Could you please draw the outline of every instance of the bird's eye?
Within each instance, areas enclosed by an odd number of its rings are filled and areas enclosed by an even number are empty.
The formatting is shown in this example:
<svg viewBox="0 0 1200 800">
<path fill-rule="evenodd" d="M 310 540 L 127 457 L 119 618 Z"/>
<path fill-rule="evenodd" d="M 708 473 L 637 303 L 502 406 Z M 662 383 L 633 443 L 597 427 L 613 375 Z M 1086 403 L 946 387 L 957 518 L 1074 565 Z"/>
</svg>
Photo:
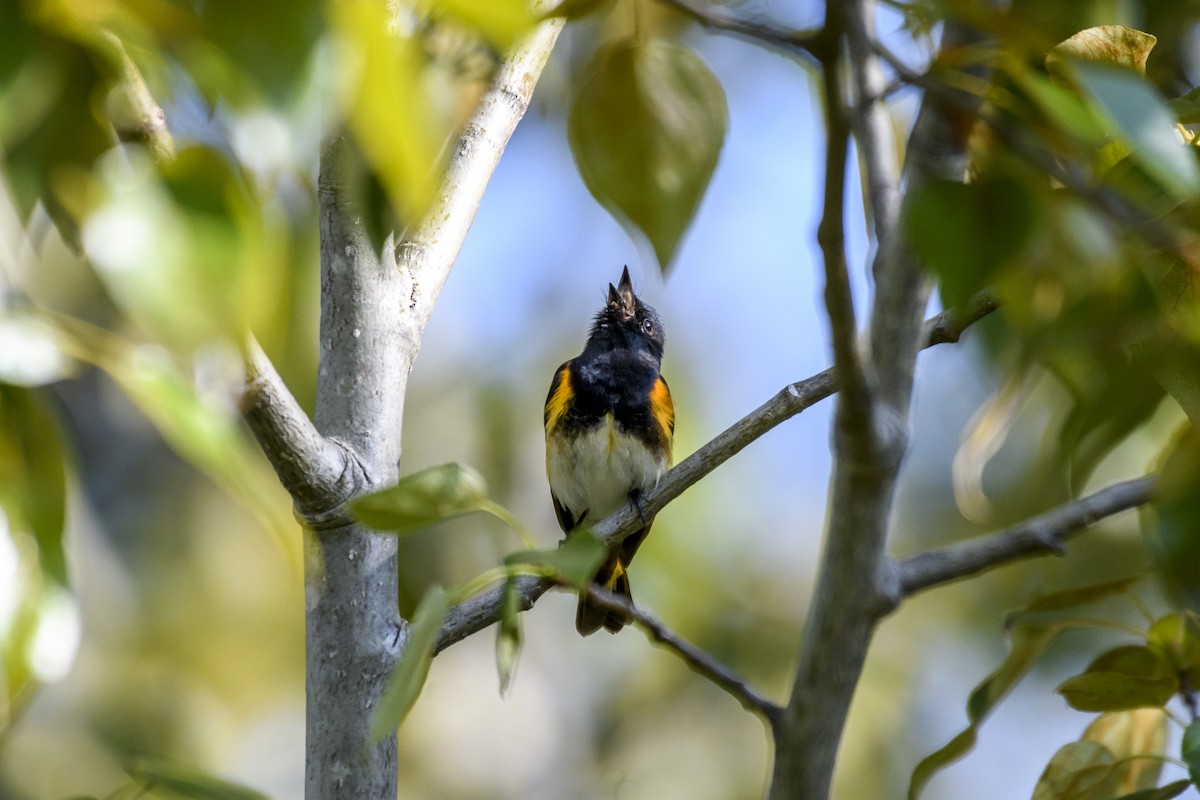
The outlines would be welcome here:
<svg viewBox="0 0 1200 800">
<path fill-rule="evenodd" d="M 648 334 L 652 332 L 654 327 L 653 319 L 647 318 L 642 322 L 642 328 L 644 332 Z"/>
</svg>

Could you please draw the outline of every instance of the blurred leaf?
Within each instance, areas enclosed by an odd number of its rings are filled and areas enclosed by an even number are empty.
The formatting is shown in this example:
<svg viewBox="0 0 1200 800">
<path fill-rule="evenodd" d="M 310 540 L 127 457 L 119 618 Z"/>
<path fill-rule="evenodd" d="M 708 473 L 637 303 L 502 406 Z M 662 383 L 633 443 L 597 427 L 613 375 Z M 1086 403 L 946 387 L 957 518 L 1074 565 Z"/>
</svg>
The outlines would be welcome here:
<svg viewBox="0 0 1200 800">
<path fill-rule="evenodd" d="M 1038 211 L 1036 199 L 1022 181 L 1006 176 L 985 176 L 976 182 L 932 181 L 921 185 L 908 200 L 905 222 L 912 247 L 928 267 L 937 275 L 944 302 L 949 306 L 961 306 L 991 282 L 997 270 L 1021 252 L 1033 232 Z"/>
<path fill-rule="evenodd" d="M 1147 639 L 1149 647 L 1167 661 L 1170 670 L 1174 672 L 1188 672 L 1200 668 L 1200 623 L 1194 615 L 1175 613 L 1159 618 L 1151 627 Z"/>
<path fill-rule="evenodd" d="M 610 212 L 642 232 L 653 246 L 661 269 L 666 270 L 698 207 L 715 167 L 725 138 L 728 115 L 724 91 L 719 81 L 698 57 L 684 48 L 662 42 L 639 43 L 629 39 L 602 47 L 589 64 L 570 112 L 568 134 L 574 159 L 589 190 Z"/>
<path fill-rule="evenodd" d="M 1200 87 L 1196 87 L 1180 97 L 1168 101 L 1169 106 L 1181 124 L 1191 124 L 1200 123 Z"/>
<path fill-rule="evenodd" d="M 1133 576 L 1057 591 L 1033 598 L 1022 607 L 1006 614 L 1004 623 L 1007 628 L 1021 621 L 1030 614 L 1068 609 L 1100 600 L 1115 595 L 1123 593 L 1140 580 L 1140 577 Z"/>
<path fill-rule="evenodd" d="M 1089 672 L 1068 679 L 1055 690 L 1064 697 L 1069 705 L 1076 710 L 1092 712 L 1116 711 L 1150 707 L 1162 707 L 1172 698 L 1179 687 L 1178 682 L 1173 676 L 1157 677 L 1145 677 L 1115 672 Z"/>
<path fill-rule="evenodd" d="M 75 364 L 65 352 L 59 331 L 43 319 L 30 313 L 0 317 L 0 383 L 29 387 L 39 386 L 61 380 L 73 372 Z"/>
<path fill-rule="evenodd" d="M 420 44 L 412 38 L 399 35 L 389 23 L 387 5 L 369 0 L 349 0 L 328 5 L 332 26 L 339 40 L 337 72 L 340 79 L 339 93 L 350 128 L 367 163 L 378 178 L 403 225 L 420 219 L 434 200 L 440 174 L 442 144 L 450 134 L 449 124 L 440 115 L 422 80 L 426 64 Z"/>
<path fill-rule="evenodd" d="M 1200 787 L 1200 720 L 1193 720 L 1186 729 L 1181 740 L 1181 758 L 1187 765 L 1189 775 L 1193 784 Z"/>
<path fill-rule="evenodd" d="M 1074 72 L 1083 90 L 1097 105 L 1112 126 L 1112 133 L 1120 138 L 1131 151 L 1131 155 L 1164 187 L 1181 199 L 1191 198 L 1200 192 L 1200 174 L 1195 157 L 1179 138 L 1175 117 L 1166 103 L 1146 81 L 1129 70 L 1099 64 L 1082 62 L 1074 65 Z"/>
<path fill-rule="evenodd" d="M 1120 796 L 1115 800 L 1171 800 L 1185 792 L 1193 784 L 1188 780 L 1181 780 L 1153 789 L 1147 789 Z"/>
<path fill-rule="evenodd" d="M 967 703 L 968 726 L 944 746 L 922 760 L 913 771 L 907 797 L 911 800 L 915 799 L 934 774 L 967 754 L 976 744 L 978 729 L 998 704 L 1028 672 L 1039 657 L 1056 637 L 1069 626 L 1021 625 L 1012 630 L 1009 653 L 1004 662 L 973 691 Z"/>
<path fill-rule="evenodd" d="M 505 695 L 513 676 L 523 640 L 520 616 L 521 609 L 520 598 L 518 590 L 519 586 L 514 576 L 506 579 L 496 642 L 496 657 L 500 683 L 500 693 Z"/>
<path fill-rule="evenodd" d="M 362 523 L 373 529 L 398 534 L 412 533 L 444 520 L 482 510 L 487 501 L 487 485 L 483 477 L 474 469 L 457 463 L 449 463 L 418 471 L 402 478 L 393 486 L 356 498 L 351 504 L 351 513 Z"/>
<path fill-rule="evenodd" d="M 371 722 L 370 737 L 378 742 L 401 724 L 415 703 L 427 677 L 438 632 L 451 604 L 451 593 L 439 585 L 433 585 L 427 590 L 408 625 L 402 653 Z"/>
<path fill-rule="evenodd" d="M 1052 758 L 1039 779 L 1033 794 L 1033 800 L 1111 800 L 1116 790 L 1116 778 L 1113 753 L 1094 741 L 1083 740 L 1069 743 L 1058 750 Z"/>
<path fill-rule="evenodd" d="M 309 78 L 306 66 L 322 32 L 324 3 L 313 0 L 257 0 L 253 3 L 241 3 L 217 0 L 193 5 L 199 9 L 206 42 L 191 42 L 180 54 L 188 64 L 190 74 L 210 98 L 220 97 L 224 101 L 245 105 L 269 99 L 279 106 L 293 101 Z"/>
<path fill-rule="evenodd" d="M 1156 576 L 1178 605 L 1200 613 L 1200 538 L 1197 534 L 1197 522 L 1200 518 L 1200 433 L 1191 425 L 1168 449 L 1161 470 L 1156 503 L 1143 507 L 1140 516 L 1142 527 L 1155 568 Z"/>
<path fill-rule="evenodd" d="M 65 459 L 57 429 L 51 417 L 39 405 L 29 390 L 0 385 L 0 502 L 10 527 L 17 529 L 27 526 L 37 543 L 39 563 L 43 574 L 60 585 L 67 585 L 67 572 L 62 540 L 66 500 Z"/>
<path fill-rule="evenodd" d="M 436 12 L 445 14 L 474 29 L 486 38 L 501 52 L 506 51 L 532 28 L 534 21 L 527 0 L 490 0 L 484 3 L 473 0 L 423 0 L 423 4 L 428 6 Z"/>
<path fill-rule="evenodd" d="M 573 531 L 556 549 L 519 551 L 504 558 L 507 565 L 530 565 L 564 583 L 577 588 L 582 588 L 591 581 L 606 555 L 606 550 L 589 528 Z"/>
<path fill-rule="evenodd" d="M 1116 758 L 1116 791 L 1122 793 L 1153 789 L 1156 785 L 1162 769 L 1166 743 L 1168 716 L 1163 710 L 1154 707 L 1101 714 L 1086 730 L 1083 738 L 1104 745 Z"/>
<path fill-rule="evenodd" d="M 1118 25 L 1104 25 L 1080 31 L 1054 48 L 1047 57 L 1047 65 L 1053 70 L 1065 58 L 1101 62 L 1124 67 L 1144 75 L 1147 58 L 1157 42 L 1156 36 L 1138 30 Z"/>
<path fill-rule="evenodd" d="M 183 800 L 269 800 L 266 795 L 227 781 L 220 780 L 193 769 L 147 760 L 141 760 L 125 769 L 128 774 L 143 785 L 145 789 L 167 797 Z"/>
<path fill-rule="evenodd" d="M 569 21 L 580 19 L 593 13 L 613 0 L 563 0 L 543 14 L 543 18 L 565 17 Z"/>
</svg>

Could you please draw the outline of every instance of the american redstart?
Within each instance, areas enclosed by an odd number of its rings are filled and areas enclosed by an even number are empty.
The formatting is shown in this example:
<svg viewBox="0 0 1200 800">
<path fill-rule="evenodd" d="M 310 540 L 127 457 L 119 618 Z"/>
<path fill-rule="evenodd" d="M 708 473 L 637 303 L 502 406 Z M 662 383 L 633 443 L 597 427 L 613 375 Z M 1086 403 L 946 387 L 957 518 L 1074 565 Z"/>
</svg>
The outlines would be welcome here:
<svg viewBox="0 0 1200 800">
<path fill-rule="evenodd" d="M 659 371 L 666 337 L 658 313 L 634 294 L 627 266 L 617 286 L 609 284 L 606 306 L 595 316 L 583 353 L 560 366 L 554 376 L 544 409 L 548 477 L 556 516 L 564 532 L 598 522 L 628 502 L 638 504 L 641 493 L 653 488 L 671 463 L 675 412 L 671 394 Z M 611 549 L 594 578 L 596 583 L 613 592 L 631 597 L 627 568 L 654 521 L 643 516 L 644 527 Z M 615 634 L 629 621 L 626 615 L 593 603 L 580 596 L 575 627 L 585 637 L 602 627 Z"/>
</svg>

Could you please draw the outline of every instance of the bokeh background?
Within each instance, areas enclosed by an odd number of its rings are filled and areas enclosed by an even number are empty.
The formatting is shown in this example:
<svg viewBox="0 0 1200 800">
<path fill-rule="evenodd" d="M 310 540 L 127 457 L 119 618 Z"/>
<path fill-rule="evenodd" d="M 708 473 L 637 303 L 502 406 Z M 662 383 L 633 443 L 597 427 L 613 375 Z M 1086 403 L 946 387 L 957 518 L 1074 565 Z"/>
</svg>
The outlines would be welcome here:
<svg viewBox="0 0 1200 800">
<path fill-rule="evenodd" d="M 668 329 L 664 370 L 677 400 L 677 461 L 783 388 L 829 365 L 815 236 L 822 176 L 823 125 L 813 77 L 793 62 L 741 42 L 690 31 L 683 35 L 726 86 L 731 123 L 716 175 L 670 272 L 664 278 L 652 258 L 587 194 L 566 144 L 565 96 L 594 31 L 566 35 L 504 157 L 429 326 L 409 387 L 401 472 L 456 460 L 480 469 L 492 492 L 550 547 L 559 537 L 543 472 L 542 403 L 555 366 L 578 352 L 606 287 L 628 263 L 640 295 L 657 307 Z M 33 581 L 19 531 L 0 536 L 0 636 L 14 636 L 17 621 L 35 620 L 32 668 L 38 680 L 0 736 L 0 798 L 37 800 L 106 795 L 122 786 L 129 757 L 145 754 L 189 765 L 285 800 L 304 794 L 303 586 L 297 567 L 298 529 L 283 534 L 180 454 L 103 370 L 83 367 L 39 391 L 64 439 L 69 466 L 66 546 L 71 588 L 41 591 L 36 615 L 19 614 Z M 574 599 L 552 592 L 525 616 L 525 643 L 512 687 L 500 696 L 490 629 L 436 657 L 424 692 L 399 734 L 403 798 L 649 798 L 759 798 L 769 769 L 770 740 L 757 719 L 635 630 L 580 639 L 573 628 Z M 662 512 L 631 573 L 637 601 L 780 701 L 785 698 L 821 543 L 830 460 L 830 401 L 774 429 Z M 914 764 L 964 726 L 966 696 L 1004 656 L 1003 614 L 1038 593 L 1147 570 L 1135 514 L 1117 516 L 1071 545 L 1069 558 L 1032 560 L 919 596 L 882 624 L 856 697 L 839 761 L 836 797 L 901 797 Z M 1027 386 L 1009 435 L 984 472 L 986 503 L 966 519 L 955 500 L 951 467 L 976 411 L 1000 389 L 1001 381 L 974 330 L 960 344 L 939 346 L 920 356 L 911 450 L 901 486 L 892 549 L 900 555 L 1003 526 L 1062 499 L 1044 441 L 1063 409 L 1063 392 L 1048 378 Z M 167 113 L 180 143 L 206 142 L 235 155 L 275 181 L 290 232 L 286 275 L 273 326 L 258 333 L 297 397 L 311 409 L 315 378 L 317 253 L 311 192 L 320 92 L 301 96 L 289 110 L 204 109 L 204 100 L 178 82 Z M 943 800 L 1027 797 L 1050 754 L 1079 734 L 1093 717 L 1069 710 L 1052 689 L 1124 633 L 1081 631 L 1067 635 L 985 726 L 975 752 L 934 779 L 924 796 Z M 520 543 L 494 519 L 469 517 L 401 541 L 401 607 L 411 608 L 431 583 L 458 584 L 497 563 Z M 114 318 L 112 294 L 43 220 L 22 257 L 8 241 L 7 279 L 46 304 L 100 324 Z M 1093 486 L 1142 473 L 1182 415 L 1170 402 L 1098 469 Z M 869 246 L 859 197 L 853 195 L 846 211 L 857 304 L 866 310 Z M 236 355 L 217 343 L 196 357 L 194 377 L 218 398 L 236 377 Z M 821 9 L 809 3 L 767 2 L 751 8 L 798 28 L 819 22 Z M 880 25 L 887 40 L 916 62 L 924 56 L 886 9 Z M 1097 18 L 1125 14 L 1136 25 L 1137 3 L 1097 3 Z M 897 127 L 904 130 L 918 98 L 905 92 L 896 97 Z M 288 513 L 282 491 L 270 494 L 272 520 Z M 1135 610 L 1114 600 L 1101 614 L 1133 618 Z M 1139 592 L 1152 607 L 1163 603 L 1149 581 Z"/>
</svg>

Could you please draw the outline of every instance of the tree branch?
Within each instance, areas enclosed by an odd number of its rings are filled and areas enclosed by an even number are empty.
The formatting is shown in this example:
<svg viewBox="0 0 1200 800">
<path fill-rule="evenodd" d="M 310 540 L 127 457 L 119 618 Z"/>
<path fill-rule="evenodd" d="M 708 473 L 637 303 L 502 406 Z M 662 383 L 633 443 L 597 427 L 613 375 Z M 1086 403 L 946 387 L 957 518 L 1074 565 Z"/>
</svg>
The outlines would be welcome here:
<svg viewBox="0 0 1200 800">
<path fill-rule="evenodd" d="M 1052 553 L 1063 555 L 1067 541 L 1101 519 L 1152 501 L 1158 481 L 1151 475 L 1114 484 L 1091 495 L 1066 504 L 1005 530 L 899 560 L 896 564 L 902 595 L 906 596 L 1003 565 L 1021 558 Z"/>
<path fill-rule="evenodd" d="M 838 391 L 836 372 L 831 368 L 785 387 L 764 404 L 701 447 L 669 471 L 654 489 L 641 498 L 642 511 L 648 516 L 655 514 L 693 485 L 773 428 Z M 492 624 L 499 618 L 504 596 L 504 586 L 496 586 L 469 599 L 451 609 L 440 631 L 434 652 L 438 652 Z M 980 297 L 961 312 L 945 311 L 925 321 L 923 347 L 958 341 L 963 331 L 996 308 L 994 302 Z M 630 503 L 592 528 L 599 539 L 609 546 L 618 543 L 644 525 L 638 512 Z M 528 609 L 551 587 L 551 583 L 531 578 L 520 578 L 518 585 L 518 594 L 523 609 Z"/>
<path fill-rule="evenodd" d="M 717 660 L 710 654 L 679 636 L 650 613 L 636 606 L 625 596 L 617 595 L 593 583 L 586 589 L 590 599 L 608 608 L 625 614 L 635 622 L 653 642 L 659 643 L 676 654 L 693 670 L 736 699 L 747 710 L 758 715 L 772 727 L 777 723 L 782 709 L 760 693 L 743 679 Z"/>
<path fill-rule="evenodd" d="M 706 28 L 738 37 L 780 52 L 788 56 L 801 58 L 815 64 L 814 47 L 822 35 L 821 31 L 791 29 L 768 21 L 739 17 L 711 3 L 702 9 L 695 6 L 687 0 L 658 0 L 662 4 L 673 8 Z"/>
</svg>

